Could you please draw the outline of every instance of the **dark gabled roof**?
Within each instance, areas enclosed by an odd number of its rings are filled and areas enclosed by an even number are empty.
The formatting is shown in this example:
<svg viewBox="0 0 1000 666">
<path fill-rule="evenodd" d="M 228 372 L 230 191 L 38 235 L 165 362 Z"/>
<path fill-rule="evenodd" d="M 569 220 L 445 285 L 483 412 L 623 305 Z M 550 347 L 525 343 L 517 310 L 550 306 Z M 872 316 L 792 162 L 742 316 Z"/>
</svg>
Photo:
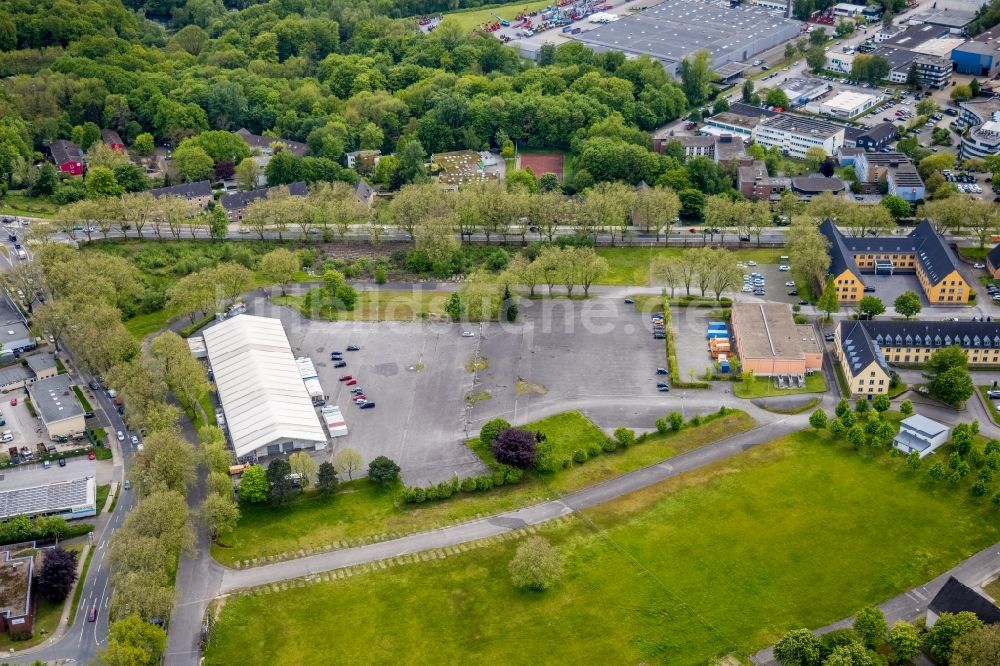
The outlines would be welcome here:
<svg viewBox="0 0 1000 666">
<path fill-rule="evenodd" d="M 207 180 L 180 184 L 166 187 L 151 189 L 150 192 L 154 197 L 171 196 L 176 196 L 189 199 L 212 196 L 211 183 Z"/>
<path fill-rule="evenodd" d="M 845 134 L 844 138 L 845 144 L 854 144 L 858 138 L 866 133 L 864 128 L 853 127 L 845 126 L 844 130 Z"/>
<path fill-rule="evenodd" d="M 973 612 L 986 624 L 993 624 L 1000 623 L 1000 608 L 974 590 L 963 584 L 954 577 L 950 577 L 928 606 L 928 610 L 940 614 L 946 612 L 955 614 L 965 611 Z"/>
<path fill-rule="evenodd" d="M 299 181 L 283 186 L 276 186 L 269 188 L 264 188 L 222 196 L 218 199 L 220 204 L 226 211 L 241 209 L 245 208 L 254 201 L 268 197 L 282 187 L 287 187 L 289 195 L 294 196 L 308 196 L 308 188 L 304 182 Z"/>
<path fill-rule="evenodd" d="M 355 193 L 359 200 L 366 204 L 370 202 L 374 192 L 364 178 L 360 177 L 355 189 Z"/>
<path fill-rule="evenodd" d="M 270 148 L 273 143 L 282 143 L 288 151 L 300 157 L 306 154 L 308 147 L 305 143 L 281 138 L 276 138 L 253 134 L 243 127 L 235 133 L 252 147 L 261 148 Z"/>
<path fill-rule="evenodd" d="M 987 255 L 987 259 L 990 265 L 994 268 L 1000 266 L 1000 244 L 997 244 Z"/>
<path fill-rule="evenodd" d="M 938 234 L 931 223 L 925 218 L 909 235 L 909 237 L 920 241 L 917 250 L 917 257 L 934 285 L 956 269 L 957 265 L 957 259 L 952 251 Z"/>
<path fill-rule="evenodd" d="M 101 132 L 103 142 L 108 145 L 116 145 L 114 144 L 125 145 L 117 131 L 110 129 L 102 129 Z"/>
<path fill-rule="evenodd" d="M 860 272 L 853 258 L 854 252 L 881 253 L 914 253 L 933 285 L 937 284 L 957 268 L 957 259 L 952 251 L 934 229 L 930 222 L 925 219 L 907 237 L 844 237 L 830 220 L 825 220 L 819 227 L 820 232 L 831 241 L 831 274 L 838 275 L 848 268 L 860 279 Z"/>
<path fill-rule="evenodd" d="M 896 126 L 892 123 L 886 122 L 882 122 L 862 132 L 855 140 L 867 137 L 870 141 L 878 142 L 893 138 L 897 133 Z"/>
<path fill-rule="evenodd" d="M 841 321 L 840 326 L 840 338 L 841 352 L 848 362 L 852 376 L 855 376 L 874 362 L 888 375 L 890 371 L 882 355 L 865 328 L 860 321 Z"/>
<path fill-rule="evenodd" d="M 66 140 L 59 139 L 52 141 L 50 148 L 50 152 L 54 161 L 58 166 L 69 162 L 82 162 L 84 155 L 82 149 L 76 144 Z"/>
<path fill-rule="evenodd" d="M 972 321 L 885 321 L 878 320 L 862 322 L 869 335 L 878 346 L 923 347 L 933 348 L 957 345 L 965 349 L 978 348 L 989 348 L 1000 349 L 1000 322 Z"/>
<path fill-rule="evenodd" d="M 854 259 L 852 254 L 846 246 L 844 238 L 831 219 L 827 218 L 819 225 L 819 230 L 827 239 L 830 243 L 829 251 L 831 262 L 829 273 L 835 277 L 847 270 L 851 271 L 857 279 L 862 280 L 861 272 Z"/>
</svg>

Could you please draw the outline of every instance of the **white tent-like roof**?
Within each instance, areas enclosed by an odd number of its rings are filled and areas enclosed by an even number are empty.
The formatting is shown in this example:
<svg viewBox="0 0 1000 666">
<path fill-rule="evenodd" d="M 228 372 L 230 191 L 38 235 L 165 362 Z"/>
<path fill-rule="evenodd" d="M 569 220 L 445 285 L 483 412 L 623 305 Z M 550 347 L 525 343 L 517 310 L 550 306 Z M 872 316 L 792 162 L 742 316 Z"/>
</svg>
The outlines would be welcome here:
<svg viewBox="0 0 1000 666">
<path fill-rule="evenodd" d="M 290 440 L 326 444 L 327 438 L 307 392 L 280 320 L 242 314 L 204 330 L 203 337 L 236 455 L 244 456 L 272 444 Z"/>
</svg>

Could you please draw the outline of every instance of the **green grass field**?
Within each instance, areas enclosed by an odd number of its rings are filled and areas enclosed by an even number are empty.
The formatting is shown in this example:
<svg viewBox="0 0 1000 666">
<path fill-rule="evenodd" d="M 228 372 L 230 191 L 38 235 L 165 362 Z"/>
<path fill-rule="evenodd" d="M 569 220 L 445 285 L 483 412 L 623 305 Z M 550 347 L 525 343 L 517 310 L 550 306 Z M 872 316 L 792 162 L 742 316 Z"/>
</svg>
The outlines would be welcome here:
<svg viewBox="0 0 1000 666">
<path fill-rule="evenodd" d="M 600 445 L 606 438 L 605 434 L 591 421 L 578 411 L 570 411 L 551 416 L 528 424 L 522 427 L 530 430 L 543 433 L 551 444 L 553 453 L 557 458 L 572 457 L 574 451 L 579 449 L 586 450 L 593 444 Z M 495 461 L 491 453 L 481 444 L 480 439 L 476 438 L 469 441 L 469 446 L 487 463 Z"/>
<path fill-rule="evenodd" d="M 23 194 L 9 193 L 0 198 L 0 214 L 30 217 L 47 218 L 53 218 L 59 207 L 44 197 L 30 197 Z"/>
<path fill-rule="evenodd" d="M 416 505 L 398 503 L 395 492 L 381 490 L 365 479 L 341 484 L 336 494 L 326 500 L 311 490 L 301 494 L 290 506 L 282 508 L 249 504 L 240 505 L 242 515 L 236 531 L 222 535 L 220 544 L 213 544 L 212 555 L 222 564 L 230 565 L 237 561 L 325 546 L 339 541 L 392 532 L 402 534 L 415 532 L 473 518 L 478 514 L 496 513 L 558 497 L 564 494 L 657 462 L 677 454 L 753 427 L 754 421 L 743 412 L 734 412 L 706 424 L 663 435 L 655 435 L 627 450 L 606 454 L 550 475 L 527 473 L 519 484 L 497 488 L 485 493 L 462 493 L 447 500 Z M 584 432 L 584 426 L 578 425 L 573 428 L 576 433 Z"/>
<path fill-rule="evenodd" d="M 606 259 L 609 265 L 609 272 L 597 283 L 606 285 L 627 286 L 647 286 L 650 282 L 649 270 L 653 258 L 657 256 L 679 257 L 686 250 L 682 248 L 650 247 L 619 247 L 615 248 L 597 248 L 598 254 Z M 768 249 L 749 248 L 732 251 L 737 259 L 743 261 L 753 260 L 762 264 L 766 263 L 777 264 L 784 248 Z"/>
<path fill-rule="evenodd" d="M 817 372 L 806 376 L 805 388 L 785 389 L 777 388 L 771 378 L 764 376 L 756 377 L 750 387 L 744 381 L 733 382 L 733 392 L 736 397 L 749 399 L 765 397 L 790 395 L 808 393 L 823 393 L 828 389 L 824 376 L 821 372 Z"/>
<path fill-rule="evenodd" d="M 900 458 L 862 455 L 812 432 L 803 432 L 587 511 L 566 526 L 541 529 L 563 552 L 567 571 L 554 589 L 544 593 L 520 592 L 511 586 L 506 568 L 517 544 L 507 542 L 436 560 L 278 592 L 228 599 L 205 654 L 207 664 L 296 664 L 332 661 L 343 664 L 476 662 L 514 664 L 615 663 L 705 664 L 720 654 L 734 653 L 743 658 L 793 628 L 822 626 L 925 581 L 1000 538 L 995 506 L 909 474 Z"/>
<path fill-rule="evenodd" d="M 166 326 L 169 319 L 168 313 L 164 310 L 160 310 L 152 313 L 137 315 L 129 319 L 124 322 L 125 327 L 135 338 L 140 340 L 146 336 L 162 329 Z"/>
<path fill-rule="evenodd" d="M 355 308 L 348 312 L 334 312 L 325 307 L 319 314 L 322 319 L 373 321 L 407 321 L 445 316 L 444 306 L 450 294 L 446 292 L 425 291 L 417 290 L 409 291 L 374 290 L 359 292 Z M 294 295 L 278 296 L 271 298 L 274 303 L 287 305 L 295 308 L 308 317 L 312 314 L 303 307 L 304 297 Z"/>
<path fill-rule="evenodd" d="M 537 0 L 533 2 L 516 2 L 500 5 L 492 5 L 479 9 L 446 13 L 445 16 L 454 20 L 464 29 L 470 31 L 485 23 L 496 21 L 496 15 L 513 22 L 518 13 L 541 9 L 553 3 L 549 0 Z"/>
</svg>

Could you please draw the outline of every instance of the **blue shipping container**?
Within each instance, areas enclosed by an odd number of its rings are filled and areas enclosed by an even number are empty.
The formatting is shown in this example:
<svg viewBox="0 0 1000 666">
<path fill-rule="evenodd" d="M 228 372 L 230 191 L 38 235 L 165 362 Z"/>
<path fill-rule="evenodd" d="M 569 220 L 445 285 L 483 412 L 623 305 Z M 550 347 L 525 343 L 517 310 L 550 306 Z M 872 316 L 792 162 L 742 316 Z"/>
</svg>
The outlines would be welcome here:
<svg viewBox="0 0 1000 666">
<path fill-rule="evenodd" d="M 706 335 L 706 339 L 721 338 L 729 339 L 729 335 L 728 331 L 722 330 L 709 330 Z"/>
<path fill-rule="evenodd" d="M 708 323 L 708 330 L 725 330 L 727 327 L 725 322 L 717 321 L 713 321 Z"/>
</svg>

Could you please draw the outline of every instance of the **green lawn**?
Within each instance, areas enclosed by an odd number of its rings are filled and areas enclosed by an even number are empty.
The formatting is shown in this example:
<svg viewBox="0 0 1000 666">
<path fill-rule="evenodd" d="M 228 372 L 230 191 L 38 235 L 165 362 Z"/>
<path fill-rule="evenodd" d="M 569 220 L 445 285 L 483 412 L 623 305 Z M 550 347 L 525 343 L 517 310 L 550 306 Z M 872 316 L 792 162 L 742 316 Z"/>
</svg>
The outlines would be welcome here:
<svg viewBox="0 0 1000 666">
<path fill-rule="evenodd" d="M 736 411 L 700 426 L 686 428 L 677 433 L 651 436 L 644 442 L 626 450 L 600 456 L 552 475 L 526 474 L 519 484 L 477 493 L 462 493 L 447 500 L 416 505 L 399 503 L 394 492 L 380 490 L 365 479 L 342 484 L 333 498 L 325 499 L 312 491 L 303 492 L 290 506 L 282 508 L 248 504 L 241 505 L 242 516 L 236 530 L 222 535 L 221 544 L 212 545 L 212 554 L 221 564 L 231 565 L 237 561 L 313 548 L 320 548 L 343 541 L 392 532 L 399 534 L 411 533 L 473 518 L 478 514 L 496 513 L 550 499 L 651 464 L 685 451 L 751 428 L 755 422 L 744 413 Z"/>
<path fill-rule="evenodd" d="M 748 388 L 744 381 L 733 382 L 733 394 L 740 398 L 755 398 L 790 395 L 808 393 L 823 393 L 828 389 L 823 373 L 816 372 L 805 377 L 805 388 L 783 389 L 777 388 L 771 378 L 765 376 L 755 377 L 752 385 Z"/>
<path fill-rule="evenodd" d="M 595 444 L 600 445 L 606 440 L 606 436 L 600 428 L 578 411 L 568 411 L 522 426 L 527 429 L 544 434 L 551 445 L 555 458 L 570 458 L 577 449 L 587 450 L 589 446 Z M 479 438 L 469 440 L 469 446 L 487 463 L 496 461 L 492 455 L 481 443 Z"/>
<path fill-rule="evenodd" d="M 448 13 L 445 15 L 457 21 L 463 29 L 471 31 L 482 24 L 496 21 L 496 15 L 513 22 L 517 13 L 540 9 L 552 4 L 549 0 L 538 0 L 531 2 L 517 2 L 501 5 L 493 5 L 480 9 Z"/>
<path fill-rule="evenodd" d="M 53 217 L 58 209 L 57 205 L 43 197 L 31 197 L 21 194 L 9 193 L 0 198 L 0 214 L 30 217 L 49 218 Z"/>
<path fill-rule="evenodd" d="M 619 247 L 615 248 L 598 248 L 597 253 L 608 261 L 610 271 L 597 283 L 607 285 L 621 285 L 646 286 L 650 284 L 649 268 L 654 257 L 660 255 L 671 257 L 678 257 L 685 249 L 681 248 L 651 247 Z M 785 251 L 783 248 L 765 249 L 748 248 L 732 251 L 737 259 L 743 261 L 754 260 L 761 264 L 777 264 L 781 255 Z"/>
<path fill-rule="evenodd" d="M 325 308 L 318 313 L 318 318 L 338 320 L 385 321 L 407 321 L 445 316 L 444 306 L 450 294 L 446 292 L 415 290 L 409 291 L 377 290 L 359 292 L 354 310 L 347 312 L 335 312 Z M 279 296 L 271 298 L 274 303 L 287 305 L 295 308 L 307 316 L 314 315 L 303 307 L 304 297 L 292 295 Z"/>
<path fill-rule="evenodd" d="M 137 315 L 125 321 L 124 324 L 127 330 L 136 338 L 141 340 L 145 336 L 158 331 L 162 329 L 166 326 L 169 319 L 168 313 L 164 310 L 161 310 L 150 313 Z"/>
<path fill-rule="evenodd" d="M 79 386 L 75 385 L 71 387 L 79 400 L 83 409 L 87 412 L 94 411 L 91 405 L 84 395 L 82 391 Z"/>
<path fill-rule="evenodd" d="M 987 392 L 993 388 L 990 386 L 981 386 L 977 388 L 980 392 L 990 414 L 995 423 L 1000 424 L 1000 410 L 997 409 L 996 401 L 990 399 Z"/>
<path fill-rule="evenodd" d="M 110 492 L 110 484 L 105 484 L 97 486 L 96 497 L 97 516 L 101 514 L 105 505 Z"/>
<path fill-rule="evenodd" d="M 1000 537 L 996 507 L 910 474 L 899 457 L 863 455 L 811 432 L 801 432 L 593 509 L 565 525 L 540 528 L 562 551 L 567 570 L 555 588 L 542 594 L 514 590 L 506 567 L 517 544 L 506 542 L 443 558 L 284 591 L 229 598 L 214 628 L 205 663 L 297 664 L 333 661 L 340 663 L 483 663 L 528 664 L 583 663 L 701 665 L 732 651 L 742 658 L 773 642 L 790 628 L 821 626 L 929 580 Z"/>
</svg>

